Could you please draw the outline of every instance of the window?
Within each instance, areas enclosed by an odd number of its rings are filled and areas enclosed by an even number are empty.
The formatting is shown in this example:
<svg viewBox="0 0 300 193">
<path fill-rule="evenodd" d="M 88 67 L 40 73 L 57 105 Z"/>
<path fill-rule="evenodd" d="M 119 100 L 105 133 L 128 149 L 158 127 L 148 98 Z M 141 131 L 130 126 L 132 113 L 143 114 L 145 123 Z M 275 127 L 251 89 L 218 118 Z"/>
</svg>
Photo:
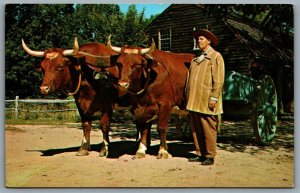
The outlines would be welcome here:
<svg viewBox="0 0 300 193">
<path fill-rule="evenodd" d="M 167 30 L 162 30 L 158 32 L 158 37 L 159 39 L 158 44 L 159 44 L 158 46 L 160 50 L 169 51 L 171 50 L 171 29 Z"/>
</svg>

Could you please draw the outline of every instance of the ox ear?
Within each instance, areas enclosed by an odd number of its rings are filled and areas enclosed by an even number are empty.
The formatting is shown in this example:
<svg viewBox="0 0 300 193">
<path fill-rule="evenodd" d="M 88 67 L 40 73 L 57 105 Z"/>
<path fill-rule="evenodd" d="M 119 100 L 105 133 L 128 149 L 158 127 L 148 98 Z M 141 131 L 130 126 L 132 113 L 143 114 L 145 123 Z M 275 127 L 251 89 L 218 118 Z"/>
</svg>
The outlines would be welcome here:
<svg viewBox="0 0 300 193">
<path fill-rule="evenodd" d="M 146 61 L 147 59 L 147 66 L 151 68 L 152 68 L 158 65 L 158 61 L 156 59 L 152 58 L 151 59 L 147 58 Z"/>
<path fill-rule="evenodd" d="M 149 77 L 150 78 L 150 82 L 152 82 L 156 79 L 157 75 L 157 70 L 159 69 L 155 68 L 158 64 L 158 61 L 150 56 L 149 55 L 147 56 L 146 54 L 146 63 L 147 61 L 146 67 L 143 71 L 145 78 L 149 78 L 147 77 L 147 75 L 151 77 Z"/>
<path fill-rule="evenodd" d="M 146 59 L 147 63 L 146 68 L 143 69 L 144 76 L 147 78 L 147 74 L 150 73 L 150 79 L 157 76 L 155 75 L 157 74 L 155 68 L 158 64 L 158 61 L 155 59 L 151 58 L 151 59 L 148 58 Z M 154 76 L 153 74 L 154 72 Z"/>
<path fill-rule="evenodd" d="M 147 62 L 147 67 L 153 68 L 154 67 L 158 65 L 158 61 L 150 55 L 148 54 L 146 54 L 144 55 Z"/>
<path fill-rule="evenodd" d="M 112 66 L 116 66 L 119 64 L 117 62 L 119 55 L 111 55 L 110 58 L 110 65 Z"/>
<path fill-rule="evenodd" d="M 70 64 L 76 68 L 77 67 L 81 64 L 85 63 L 85 57 L 84 56 L 80 57 L 72 56 L 66 56 L 66 59 L 67 57 L 70 61 Z"/>
</svg>

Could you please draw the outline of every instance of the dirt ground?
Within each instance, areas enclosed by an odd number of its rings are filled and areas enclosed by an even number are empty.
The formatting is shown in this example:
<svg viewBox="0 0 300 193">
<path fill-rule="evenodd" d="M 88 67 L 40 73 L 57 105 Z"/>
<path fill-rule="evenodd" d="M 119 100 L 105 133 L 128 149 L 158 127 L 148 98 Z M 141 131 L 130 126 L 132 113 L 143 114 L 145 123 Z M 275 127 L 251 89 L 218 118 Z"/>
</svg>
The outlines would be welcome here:
<svg viewBox="0 0 300 193">
<path fill-rule="evenodd" d="M 113 123 L 110 134 L 111 144 L 111 153 L 108 158 L 98 157 L 102 135 L 100 130 L 95 126 L 91 133 L 91 150 L 89 155 L 84 157 L 75 156 L 81 142 L 82 134 L 80 124 L 48 125 L 6 125 L 5 136 L 5 182 L 7 187 L 132 187 L 275 187 L 292 188 L 294 184 L 294 121 L 278 121 L 278 125 L 275 139 L 270 146 L 259 146 L 255 142 L 249 121 L 233 121 L 223 120 L 222 131 L 218 136 L 218 153 L 213 166 L 202 166 L 198 163 L 191 163 L 186 159 L 192 156 L 194 148 L 193 143 L 190 139 L 186 140 L 179 140 L 177 130 L 171 125 L 167 135 L 169 151 L 174 157 L 166 160 L 156 159 L 159 141 L 156 130 L 152 129 L 152 145 L 145 158 L 138 159 L 133 156 L 136 150 L 135 133 L 135 125 L 128 123 Z"/>
</svg>

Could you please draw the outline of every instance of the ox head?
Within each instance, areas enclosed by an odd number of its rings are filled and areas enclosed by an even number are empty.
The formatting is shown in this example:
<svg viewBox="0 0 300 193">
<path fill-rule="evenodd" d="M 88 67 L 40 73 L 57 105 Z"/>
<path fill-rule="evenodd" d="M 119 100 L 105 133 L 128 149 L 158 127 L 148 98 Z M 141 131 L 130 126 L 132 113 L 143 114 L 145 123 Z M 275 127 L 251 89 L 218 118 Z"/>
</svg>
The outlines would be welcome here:
<svg viewBox="0 0 300 193">
<path fill-rule="evenodd" d="M 121 48 L 122 47 L 116 47 L 111 45 L 110 36 L 108 36 L 107 42 L 107 46 L 111 49 L 119 53 L 119 56 L 115 59 L 120 72 L 118 84 L 119 94 L 122 95 L 128 92 L 130 93 L 134 93 L 138 94 L 143 88 L 143 83 L 144 85 L 146 80 L 150 75 L 149 73 L 153 65 L 157 64 L 157 61 L 149 56 L 155 49 L 155 44 L 152 39 L 152 44 L 150 48 L 135 48 L 126 46 Z"/>
<path fill-rule="evenodd" d="M 37 57 L 45 57 L 41 63 L 36 70 L 44 72 L 43 82 L 40 87 L 41 93 L 46 95 L 54 92 L 67 90 L 71 81 L 70 68 L 69 70 L 68 66 L 71 62 L 67 56 L 71 56 L 77 53 L 79 48 L 77 38 L 75 38 L 74 43 L 74 49 L 63 50 L 58 48 L 52 48 L 45 51 L 35 51 L 30 49 L 25 43 L 22 38 L 22 46 L 25 51 L 30 55 Z"/>
</svg>

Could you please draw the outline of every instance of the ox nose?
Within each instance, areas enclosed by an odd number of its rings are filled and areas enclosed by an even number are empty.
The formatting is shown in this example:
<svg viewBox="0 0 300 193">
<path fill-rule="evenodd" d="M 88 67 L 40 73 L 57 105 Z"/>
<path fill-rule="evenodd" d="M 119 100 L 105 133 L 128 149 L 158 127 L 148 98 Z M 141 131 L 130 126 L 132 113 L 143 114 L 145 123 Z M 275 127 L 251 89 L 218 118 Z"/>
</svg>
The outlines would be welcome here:
<svg viewBox="0 0 300 193">
<path fill-rule="evenodd" d="M 48 94 L 50 90 L 50 86 L 41 86 L 40 89 L 42 94 Z"/>
<path fill-rule="evenodd" d="M 124 82 L 120 81 L 119 80 L 118 85 L 121 90 L 127 90 L 129 86 L 129 83 L 128 82 Z"/>
</svg>

